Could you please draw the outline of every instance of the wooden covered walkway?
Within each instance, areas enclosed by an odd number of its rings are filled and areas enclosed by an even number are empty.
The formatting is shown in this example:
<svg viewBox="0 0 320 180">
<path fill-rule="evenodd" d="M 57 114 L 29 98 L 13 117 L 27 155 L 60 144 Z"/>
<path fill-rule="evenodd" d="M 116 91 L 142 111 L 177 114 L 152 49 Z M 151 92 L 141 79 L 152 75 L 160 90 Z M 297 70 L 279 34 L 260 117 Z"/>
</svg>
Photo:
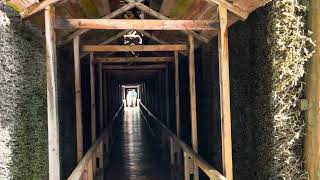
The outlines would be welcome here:
<svg viewBox="0 0 320 180">
<path fill-rule="evenodd" d="M 206 174 L 210 179 L 233 180 L 232 147 L 230 99 L 228 28 L 237 21 L 246 19 L 251 12 L 265 4 L 266 0 L 202 0 L 190 1 L 188 8 L 180 7 L 182 3 L 172 0 L 155 0 L 151 3 L 147 0 L 94 0 L 98 5 L 100 16 L 80 16 L 78 10 L 82 7 L 71 1 L 55 0 L 44 0 L 40 2 L 34 2 L 30 4 L 17 0 L 11 2 L 21 9 L 21 18 L 29 18 L 44 10 L 44 19 L 46 38 L 47 60 L 48 131 L 49 161 L 49 180 L 61 180 L 60 173 L 59 130 L 57 68 L 57 45 L 63 47 L 73 41 L 73 48 L 68 50 L 73 53 L 74 65 L 76 132 L 77 166 L 67 179 L 73 180 L 84 179 L 92 180 L 106 164 L 111 163 L 110 170 L 107 176 L 113 179 L 168 179 L 168 167 L 154 172 L 155 166 L 162 164 L 149 145 L 145 125 L 136 111 L 126 111 L 118 142 L 113 148 L 114 138 L 114 131 L 119 130 L 113 127 L 113 123 L 117 121 L 123 109 L 123 104 L 114 117 L 110 118 L 113 112 L 108 114 L 106 109 L 115 105 L 109 102 L 121 102 L 125 83 L 129 79 L 135 79 L 139 72 L 157 77 L 150 83 L 141 82 L 138 89 L 146 95 L 160 96 L 160 88 L 165 87 L 165 92 L 158 99 L 162 98 L 165 102 L 162 108 L 150 98 L 142 98 L 145 105 L 141 104 L 152 119 L 160 134 L 162 144 L 167 143 L 171 166 L 178 165 L 183 171 L 185 180 L 198 180 L 200 170 Z M 203 43 L 208 43 L 213 36 L 218 36 L 219 62 L 220 105 L 221 111 L 222 173 L 218 171 L 198 155 L 197 108 L 195 68 L 195 49 Z M 181 140 L 179 85 L 179 55 L 187 56 L 188 61 L 190 104 L 191 147 Z M 90 98 L 90 127 L 85 127 L 83 113 L 85 111 L 82 90 L 84 82 L 81 75 L 81 63 L 86 56 L 90 67 Z M 175 129 L 170 127 L 169 110 L 169 70 L 168 66 L 170 61 L 174 71 L 175 107 Z M 84 146 L 84 129 L 91 132 L 91 147 L 86 152 Z M 122 74 L 123 79 L 117 84 L 110 84 L 113 73 Z M 162 117 L 156 117 L 147 109 L 152 105 L 161 110 Z M 108 154 L 112 148 L 115 155 Z M 166 82 L 161 84 L 155 82 Z"/>
</svg>

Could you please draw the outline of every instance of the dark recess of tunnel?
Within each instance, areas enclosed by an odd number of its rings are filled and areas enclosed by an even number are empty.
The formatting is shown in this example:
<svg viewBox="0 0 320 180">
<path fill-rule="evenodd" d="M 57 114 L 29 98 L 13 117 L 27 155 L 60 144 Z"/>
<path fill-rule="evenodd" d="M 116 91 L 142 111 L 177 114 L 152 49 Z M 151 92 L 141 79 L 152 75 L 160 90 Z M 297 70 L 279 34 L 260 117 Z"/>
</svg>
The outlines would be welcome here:
<svg viewBox="0 0 320 180">
<path fill-rule="evenodd" d="M 257 24 L 265 19 L 264 9 L 260 9 L 251 15 L 247 21 L 238 23 L 232 26 L 229 31 L 230 65 L 231 103 L 232 128 L 233 136 L 233 151 L 234 171 L 235 179 L 256 179 L 257 175 L 255 163 L 256 158 L 255 149 L 255 134 L 254 100 L 255 78 L 261 78 L 257 72 L 259 64 L 256 63 L 257 56 L 253 50 L 262 39 L 254 39 L 258 33 L 266 33 L 257 29 L 264 24 Z M 195 52 L 196 62 L 197 111 L 198 125 L 198 135 L 199 151 L 200 155 L 221 172 L 222 168 L 221 157 L 221 150 L 219 90 L 218 57 L 217 38 L 213 38 L 208 44 L 200 46 Z M 61 172 L 63 180 L 69 176 L 76 165 L 76 142 L 74 92 L 74 85 L 73 56 L 71 51 L 59 49 L 59 93 L 60 127 L 61 154 L 62 160 Z M 181 137 L 186 143 L 191 144 L 191 133 L 189 91 L 188 58 L 180 55 L 180 96 L 181 122 Z M 81 60 L 83 113 L 84 141 L 84 149 L 87 150 L 90 146 L 91 137 L 90 110 L 90 93 L 89 58 L 88 56 Z M 158 80 L 153 76 L 144 78 L 141 82 L 145 82 L 149 88 L 147 94 L 155 98 L 144 104 L 149 105 L 151 101 L 155 102 L 159 101 L 159 106 L 147 106 L 152 112 L 165 122 L 165 114 L 159 112 L 164 112 L 165 108 L 164 95 L 164 70 L 161 74 L 161 88 L 155 85 Z M 169 65 L 170 124 L 172 131 L 175 131 L 175 106 L 174 73 L 173 65 Z M 109 97 L 112 97 L 108 106 L 108 111 L 109 119 L 115 113 L 121 102 L 113 95 L 117 84 L 122 82 L 112 80 L 116 77 L 110 73 L 105 73 L 109 79 Z M 97 103 L 97 115 L 99 112 L 99 106 Z M 208 179 L 202 175 L 202 179 Z"/>
</svg>

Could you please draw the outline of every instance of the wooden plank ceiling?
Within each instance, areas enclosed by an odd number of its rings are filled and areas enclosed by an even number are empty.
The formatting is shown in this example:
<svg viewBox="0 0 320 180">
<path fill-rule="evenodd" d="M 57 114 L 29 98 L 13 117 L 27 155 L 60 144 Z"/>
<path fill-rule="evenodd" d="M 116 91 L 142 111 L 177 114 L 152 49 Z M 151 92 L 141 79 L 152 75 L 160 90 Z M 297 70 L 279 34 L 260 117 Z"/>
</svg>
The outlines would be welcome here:
<svg viewBox="0 0 320 180">
<path fill-rule="evenodd" d="M 217 14 L 217 5 L 207 2 L 211 0 L 145 0 L 145 4 L 149 6 L 153 9 L 172 19 L 189 20 L 209 20 L 213 19 L 214 20 L 218 19 Z M 63 0 L 58 4 L 56 6 L 56 17 L 92 19 L 93 18 L 97 19 L 121 7 L 121 0 Z M 117 33 L 118 31 L 93 30 L 81 37 L 81 42 L 87 44 L 98 44 L 102 42 Z M 186 35 L 178 31 L 152 31 L 151 34 L 169 43 L 182 43 L 186 42 Z M 241 9 L 246 13 L 250 13 L 259 7 L 263 6 L 268 0 L 222 0 L 230 2 Z M 7 4 L 20 12 L 33 5 L 39 3 L 37 0 L 8 0 Z M 29 19 L 34 25 L 44 29 L 44 18 L 43 11 L 33 16 Z M 58 41 L 63 40 L 75 30 L 57 30 L 57 37 Z M 229 26 L 230 26 L 241 19 L 230 12 L 228 15 L 229 21 Z M 206 31 L 197 32 L 209 39 L 210 39 L 217 34 L 213 31 Z M 146 15 L 145 19 L 151 19 L 152 17 Z M 116 17 L 120 19 L 124 17 Z M 196 43 L 202 43 L 201 41 Z"/>
</svg>

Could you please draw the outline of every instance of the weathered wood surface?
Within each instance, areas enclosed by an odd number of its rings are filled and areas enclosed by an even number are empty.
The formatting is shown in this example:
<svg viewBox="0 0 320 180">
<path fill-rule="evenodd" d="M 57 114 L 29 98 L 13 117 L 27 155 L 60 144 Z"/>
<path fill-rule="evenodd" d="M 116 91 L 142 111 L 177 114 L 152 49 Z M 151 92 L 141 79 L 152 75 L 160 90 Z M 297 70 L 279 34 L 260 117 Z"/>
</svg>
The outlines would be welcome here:
<svg viewBox="0 0 320 180">
<path fill-rule="evenodd" d="M 98 44 L 101 45 L 106 45 L 113 42 L 114 41 L 122 37 L 124 36 L 122 35 L 124 35 L 130 31 L 131 30 L 124 30 L 120 32 L 115 35 L 110 37 L 106 40 Z M 86 55 L 90 53 L 87 52 L 82 52 L 80 58 L 82 58 L 86 56 Z"/>
<path fill-rule="evenodd" d="M 140 30 L 137 31 L 141 33 L 144 35 L 152 40 L 153 40 L 158 43 L 161 44 L 169 44 L 168 42 L 158 38 L 159 37 L 157 37 L 146 31 Z M 182 51 L 178 51 L 178 53 L 180 53 L 186 56 L 187 54 L 186 52 Z"/>
<path fill-rule="evenodd" d="M 91 143 L 93 144 L 95 141 L 97 136 L 96 123 L 96 110 L 95 93 L 95 71 L 93 62 L 94 56 L 94 55 L 92 52 L 90 55 L 90 87 L 91 99 L 90 97 L 91 103 Z M 94 154 L 93 157 L 94 157 L 92 161 L 93 161 L 92 166 L 93 172 L 96 172 L 96 154 Z"/>
<path fill-rule="evenodd" d="M 125 19 L 60 19 L 55 20 L 55 29 L 89 29 L 112 30 L 125 30 L 129 29 L 134 30 L 215 30 L 219 29 L 219 25 L 218 21 L 214 20 L 153 20 L 149 19 L 145 20 Z"/>
<path fill-rule="evenodd" d="M 20 16 L 24 19 L 29 17 L 43 10 L 47 7 L 52 6 L 57 3 L 63 0 L 45 0 L 41 2 L 33 5 L 27 8 L 20 12 Z"/>
<path fill-rule="evenodd" d="M 175 103 L 176 111 L 176 133 L 178 138 L 180 138 L 180 91 L 179 74 L 179 55 L 177 51 L 174 52 L 175 62 L 175 97 L 176 105 Z"/>
<path fill-rule="evenodd" d="M 306 162 L 305 160 L 306 169 L 308 172 L 308 178 L 311 180 L 320 180 L 320 109 L 320 47 L 320 0 L 310 0 L 309 21 L 309 27 L 313 33 L 312 36 L 316 43 L 316 51 L 313 57 L 308 63 L 307 69 L 306 84 L 306 95 L 308 102 L 308 108 L 305 114 L 306 116 L 306 121 L 307 125 L 306 127 L 305 150 L 305 154 Z"/>
<path fill-rule="evenodd" d="M 148 63 L 157 63 L 170 62 L 174 61 L 174 58 L 172 57 L 108 57 L 104 58 L 102 57 L 98 57 L 92 62 L 95 63 L 126 63 L 141 62 Z"/>
<path fill-rule="evenodd" d="M 195 72 L 195 65 L 194 46 L 194 39 L 192 35 L 190 35 L 188 36 L 189 48 L 189 77 L 190 99 L 191 119 L 191 124 L 192 146 L 194 151 L 197 152 L 198 152 L 198 146 L 197 127 L 197 115 L 196 96 L 196 91 Z M 194 173 L 193 171 L 194 179 L 194 180 L 198 180 L 199 178 L 199 172 L 197 167 L 194 167 Z"/>
<path fill-rule="evenodd" d="M 118 16 L 130 10 L 135 7 L 135 3 L 130 3 L 118 9 L 103 17 L 101 18 L 104 19 L 110 19 Z M 64 45 L 71 41 L 75 37 L 86 33 L 90 31 L 92 29 L 82 29 L 78 30 L 69 35 L 64 41 L 60 41 L 62 42 L 58 44 L 60 45 Z"/>
<path fill-rule="evenodd" d="M 133 45 L 135 46 L 127 45 L 85 45 L 82 47 L 82 51 L 93 52 L 117 52 L 122 52 L 141 51 L 182 51 L 187 50 L 187 46 L 185 45 L 177 44 L 175 45 Z"/>
<path fill-rule="evenodd" d="M 73 43 L 74 51 L 74 62 L 75 82 L 75 94 L 76 114 L 76 130 L 77 136 L 76 134 L 77 140 L 77 158 L 78 162 L 80 161 L 83 155 L 83 141 L 82 112 L 82 105 L 81 86 L 81 69 L 79 52 L 80 37 L 78 36 L 76 37 L 75 38 Z"/>
<path fill-rule="evenodd" d="M 60 179 L 60 168 L 59 135 L 59 130 L 58 107 L 58 102 L 57 66 L 56 45 L 55 32 L 53 27 L 53 23 L 55 18 L 55 10 L 53 6 L 48 6 L 45 10 L 45 18 L 46 48 L 47 60 L 46 58 L 47 64 L 47 105 L 48 111 L 47 109 L 48 115 L 48 145 L 49 167 L 49 179 L 52 180 Z"/>
<path fill-rule="evenodd" d="M 233 180 L 232 145 L 231 121 L 230 100 L 230 92 L 229 57 L 228 36 L 227 13 L 227 9 L 223 6 L 219 6 L 219 13 L 221 28 L 218 35 L 219 53 L 219 74 L 220 94 L 220 98 L 221 120 L 221 126 L 222 148 L 223 173 L 227 178 L 229 180 Z"/>
<path fill-rule="evenodd" d="M 220 7 L 222 6 L 224 7 L 231 12 L 235 14 L 244 20 L 249 16 L 249 14 L 246 10 L 242 9 L 237 6 L 236 6 L 232 3 L 231 3 L 226 0 L 206 0 L 207 2 L 216 4 L 220 6 Z"/>
<path fill-rule="evenodd" d="M 137 3 L 136 6 L 138 8 L 144 12 L 145 13 L 162 20 L 169 20 L 171 19 L 166 16 L 152 9 L 141 3 Z M 205 37 L 193 31 L 183 31 L 185 30 L 181 31 L 183 33 L 187 35 L 190 33 L 197 39 L 201 41 L 206 43 L 210 40 Z"/>
</svg>

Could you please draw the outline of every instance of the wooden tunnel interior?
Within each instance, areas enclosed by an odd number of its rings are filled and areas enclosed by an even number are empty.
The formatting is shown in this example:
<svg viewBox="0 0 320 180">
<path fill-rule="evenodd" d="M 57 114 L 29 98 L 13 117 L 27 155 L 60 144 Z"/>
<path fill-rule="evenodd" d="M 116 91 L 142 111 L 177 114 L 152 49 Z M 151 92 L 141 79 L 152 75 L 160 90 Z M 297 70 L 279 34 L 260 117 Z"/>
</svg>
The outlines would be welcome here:
<svg viewBox="0 0 320 180">
<path fill-rule="evenodd" d="M 96 174 L 107 165 L 114 134 L 120 129 L 112 127 L 127 105 L 126 97 L 129 90 L 134 89 L 141 104 L 136 103 L 149 116 L 157 121 L 157 126 L 161 135 L 160 140 L 166 146 L 169 160 L 176 155 L 184 174 L 185 180 L 194 179 L 253 179 L 258 177 L 258 161 L 261 155 L 256 152 L 260 132 L 264 127 L 257 128 L 263 120 L 271 117 L 258 117 L 257 104 L 264 104 L 270 97 L 265 97 L 264 101 L 255 98 L 262 95 L 270 95 L 271 86 L 263 86 L 261 95 L 256 89 L 257 81 L 271 80 L 260 74 L 261 69 L 270 72 L 270 64 L 258 61 L 264 52 L 254 49 L 262 43 L 266 43 L 267 39 L 259 38 L 260 32 L 264 32 L 265 24 L 258 22 L 265 20 L 264 10 L 254 11 L 266 4 L 267 0 L 192 0 L 188 1 L 170 0 L 94 0 L 77 2 L 58 0 L 44 0 L 39 2 L 8 0 L 19 11 L 22 18 L 27 20 L 43 29 L 46 36 L 47 68 L 49 179 L 95 179 Z M 272 129 L 272 124 L 263 122 L 266 129 Z M 260 65 L 264 63 L 268 66 L 266 70 Z M 268 131 L 264 137 L 273 134 Z M 176 151 L 175 145 L 181 149 Z"/>
</svg>

